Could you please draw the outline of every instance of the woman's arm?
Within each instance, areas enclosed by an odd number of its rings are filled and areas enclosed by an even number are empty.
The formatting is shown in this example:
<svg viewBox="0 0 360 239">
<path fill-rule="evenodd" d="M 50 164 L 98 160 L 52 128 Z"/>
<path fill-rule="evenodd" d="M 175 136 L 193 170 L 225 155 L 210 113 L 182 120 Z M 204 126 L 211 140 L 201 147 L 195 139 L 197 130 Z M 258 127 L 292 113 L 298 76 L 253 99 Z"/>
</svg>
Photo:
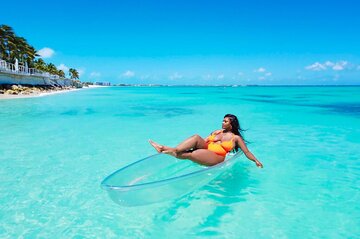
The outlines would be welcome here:
<svg viewBox="0 0 360 239">
<path fill-rule="evenodd" d="M 240 136 L 238 136 L 234 139 L 236 139 L 235 142 L 241 149 L 244 153 L 248 159 L 254 162 L 255 162 L 256 166 L 259 167 L 263 168 L 263 166 L 261 162 L 257 160 L 255 156 L 251 153 L 244 142 Z"/>
</svg>

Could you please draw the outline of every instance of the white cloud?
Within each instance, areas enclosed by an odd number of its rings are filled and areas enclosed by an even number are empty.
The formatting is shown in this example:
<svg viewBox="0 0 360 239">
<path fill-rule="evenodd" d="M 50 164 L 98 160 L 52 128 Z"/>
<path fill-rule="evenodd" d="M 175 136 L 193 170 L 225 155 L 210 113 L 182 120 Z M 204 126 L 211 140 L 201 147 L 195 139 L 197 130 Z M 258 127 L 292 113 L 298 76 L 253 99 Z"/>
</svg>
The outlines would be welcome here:
<svg viewBox="0 0 360 239">
<path fill-rule="evenodd" d="M 344 66 L 336 64 L 337 65 L 334 65 L 332 69 L 338 71 L 344 70 Z"/>
<path fill-rule="evenodd" d="M 305 69 L 315 71 L 321 71 L 326 70 L 329 68 L 335 71 L 339 71 L 352 68 L 347 61 L 340 61 L 336 62 L 326 61 L 327 62 L 323 63 L 316 62 L 313 64 L 305 67 Z"/>
<path fill-rule="evenodd" d="M 262 67 L 259 68 L 253 72 L 257 72 L 261 73 L 266 71 L 266 69 Z"/>
<path fill-rule="evenodd" d="M 243 76 L 245 74 L 242 72 L 238 72 L 238 76 Z"/>
<path fill-rule="evenodd" d="M 258 77 L 259 80 L 265 80 L 265 77 Z"/>
<path fill-rule="evenodd" d="M 175 80 L 183 78 L 183 76 L 176 72 L 175 73 L 169 76 L 170 81 L 171 80 Z"/>
<path fill-rule="evenodd" d="M 360 70 L 360 64 L 358 67 L 357 65 L 357 70 Z"/>
<path fill-rule="evenodd" d="M 128 70 L 122 74 L 121 77 L 130 78 L 134 77 L 135 76 L 135 72 Z"/>
<path fill-rule="evenodd" d="M 61 63 L 58 67 L 57 65 L 57 69 L 62 70 L 65 72 L 67 72 L 69 70 L 69 66 L 68 68 L 65 64 Z"/>
<path fill-rule="evenodd" d="M 267 76 L 271 76 L 273 74 L 270 72 L 268 72 L 264 75 Z"/>
<path fill-rule="evenodd" d="M 305 67 L 305 69 L 315 71 L 320 71 L 328 69 L 326 67 L 326 66 L 318 62 L 315 62 L 315 63 L 309 66 Z"/>
<path fill-rule="evenodd" d="M 38 51 L 37 52 L 38 55 L 40 55 L 40 57 L 45 58 L 51 58 L 55 53 L 55 51 L 53 49 L 46 47 L 44 48 L 43 48 Z"/>
<path fill-rule="evenodd" d="M 334 66 L 334 63 L 330 61 L 327 61 L 323 64 L 326 66 L 330 67 Z"/>
<path fill-rule="evenodd" d="M 337 71 L 344 70 L 345 68 L 348 64 L 348 62 L 346 61 L 339 61 L 341 62 L 337 62 L 332 68 L 332 69 Z"/>
<path fill-rule="evenodd" d="M 101 76 L 101 73 L 99 72 L 91 72 L 90 74 L 90 78 L 97 78 Z"/>
</svg>

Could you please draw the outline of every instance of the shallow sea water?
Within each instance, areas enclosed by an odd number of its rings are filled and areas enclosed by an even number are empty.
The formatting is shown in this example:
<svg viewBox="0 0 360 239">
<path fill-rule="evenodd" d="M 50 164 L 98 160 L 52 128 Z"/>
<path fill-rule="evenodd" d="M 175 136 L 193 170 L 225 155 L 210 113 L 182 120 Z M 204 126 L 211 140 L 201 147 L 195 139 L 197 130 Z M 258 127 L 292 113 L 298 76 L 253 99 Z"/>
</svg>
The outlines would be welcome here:
<svg viewBox="0 0 360 239">
<path fill-rule="evenodd" d="M 237 238 L 357 238 L 360 234 L 360 87 L 111 87 L 88 89 L 44 97 L 0 101 L 0 238 Z M 221 128 L 221 120 L 227 112 L 238 116 L 242 127 L 246 129 L 245 137 L 250 143 L 248 147 L 264 165 L 264 169 L 257 169 L 253 163 L 242 156 L 236 165 L 209 183 L 187 195 L 170 201 L 139 207 L 121 207 L 111 201 L 106 192 L 99 187 L 104 177 L 123 166 L 155 153 L 146 141 L 150 138 L 163 144 L 174 145 L 194 133 L 205 137 L 213 130 Z"/>
</svg>

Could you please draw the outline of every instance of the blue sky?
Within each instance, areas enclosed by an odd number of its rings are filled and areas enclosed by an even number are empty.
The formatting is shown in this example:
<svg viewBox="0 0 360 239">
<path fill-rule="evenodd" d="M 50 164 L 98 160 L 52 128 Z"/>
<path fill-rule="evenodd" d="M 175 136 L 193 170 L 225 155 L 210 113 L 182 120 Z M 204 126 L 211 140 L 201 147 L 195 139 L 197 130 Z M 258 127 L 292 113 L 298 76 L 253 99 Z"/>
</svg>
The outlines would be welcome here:
<svg viewBox="0 0 360 239">
<path fill-rule="evenodd" d="M 358 13 L 360 3 L 346 0 L 340 1 L 216 1 L 207 0 L 199 1 L 139 1 L 133 0 L 111 1 L 20 1 L 15 4 L 7 0 L 1 4 L 0 24 L 6 24 L 13 27 L 17 35 L 23 36 L 43 55 L 46 62 L 51 62 L 65 70 L 72 66 L 80 71 L 82 81 L 109 81 L 114 83 L 195 84 L 261 84 L 265 85 L 290 84 L 360 84 L 360 17 Z"/>
</svg>

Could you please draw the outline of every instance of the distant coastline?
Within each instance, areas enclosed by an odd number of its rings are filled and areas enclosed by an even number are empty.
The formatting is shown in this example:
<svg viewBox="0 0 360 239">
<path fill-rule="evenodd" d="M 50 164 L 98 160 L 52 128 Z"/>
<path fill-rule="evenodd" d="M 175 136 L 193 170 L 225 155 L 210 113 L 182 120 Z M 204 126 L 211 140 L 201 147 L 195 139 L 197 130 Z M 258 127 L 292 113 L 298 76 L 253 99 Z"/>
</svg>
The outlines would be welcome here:
<svg viewBox="0 0 360 239">
<path fill-rule="evenodd" d="M 223 85 L 178 85 L 158 84 L 114 84 L 110 86 L 117 87 L 360 87 L 360 83 L 359 85 L 253 85 L 255 84 L 247 85 L 239 85 L 235 84 L 233 85 L 229 84 Z"/>
</svg>

